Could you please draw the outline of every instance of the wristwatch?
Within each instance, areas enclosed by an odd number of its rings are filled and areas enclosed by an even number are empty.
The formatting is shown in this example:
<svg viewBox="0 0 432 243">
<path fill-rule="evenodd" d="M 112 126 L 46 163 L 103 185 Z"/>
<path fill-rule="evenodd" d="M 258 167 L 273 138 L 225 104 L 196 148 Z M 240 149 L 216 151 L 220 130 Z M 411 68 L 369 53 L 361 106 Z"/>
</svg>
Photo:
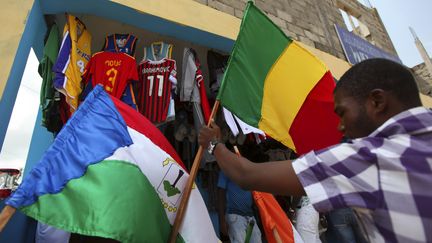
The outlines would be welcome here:
<svg viewBox="0 0 432 243">
<path fill-rule="evenodd" d="M 210 141 L 209 145 L 207 149 L 207 151 L 210 153 L 208 154 L 214 155 L 214 150 L 215 152 L 216 145 L 220 143 L 218 140 L 213 140 L 211 141 Z"/>
</svg>

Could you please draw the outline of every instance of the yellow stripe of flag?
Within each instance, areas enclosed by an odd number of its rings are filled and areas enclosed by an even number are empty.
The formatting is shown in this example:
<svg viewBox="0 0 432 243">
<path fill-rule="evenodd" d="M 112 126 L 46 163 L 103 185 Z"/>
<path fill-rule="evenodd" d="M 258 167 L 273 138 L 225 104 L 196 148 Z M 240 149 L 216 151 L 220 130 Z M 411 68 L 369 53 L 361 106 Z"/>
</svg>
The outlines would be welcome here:
<svg viewBox="0 0 432 243">
<path fill-rule="evenodd" d="M 285 49 L 279 58 L 273 65 L 265 80 L 263 100 L 261 110 L 262 116 L 258 127 L 272 137 L 276 138 L 284 144 L 294 149 L 295 147 L 291 137 L 288 132 L 284 133 L 281 139 L 281 131 L 289 131 L 290 128 L 296 116 L 308 94 L 328 70 L 324 64 L 319 60 L 294 41 L 293 40 Z"/>
</svg>

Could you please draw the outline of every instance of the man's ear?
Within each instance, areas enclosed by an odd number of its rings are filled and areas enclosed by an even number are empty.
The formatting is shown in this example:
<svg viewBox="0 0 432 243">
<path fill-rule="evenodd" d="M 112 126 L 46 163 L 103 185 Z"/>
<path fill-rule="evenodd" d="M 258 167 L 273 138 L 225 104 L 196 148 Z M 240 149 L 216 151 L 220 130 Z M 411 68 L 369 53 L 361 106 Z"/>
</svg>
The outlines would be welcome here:
<svg viewBox="0 0 432 243">
<path fill-rule="evenodd" d="M 372 110 L 376 113 L 380 113 L 386 110 L 387 109 L 389 100 L 388 99 L 388 93 L 385 91 L 381 89 L 372 89 L 374 90 L 370 91 L 368 99 L 368 104 Z"/>
</svg>

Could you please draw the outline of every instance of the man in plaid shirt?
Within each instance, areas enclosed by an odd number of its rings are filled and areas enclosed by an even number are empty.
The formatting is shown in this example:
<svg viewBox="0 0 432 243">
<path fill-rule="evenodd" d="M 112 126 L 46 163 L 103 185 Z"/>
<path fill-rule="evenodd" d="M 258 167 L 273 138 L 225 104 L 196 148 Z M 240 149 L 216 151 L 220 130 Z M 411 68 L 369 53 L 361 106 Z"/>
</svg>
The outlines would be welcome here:
<svg viewBox="0 0 432 243">
<path fill-rule="evenodd" d="M 286 161 L 255 164 L 228 151 L 223 144 L 215 144 L 213 150 L 219 165 L 227 176 L 244 188 L 271 192 L 276 194 L 299 195 L 307 195 L 316 209 L 320 212 L 324 212 L 339 208 L 352 207 L 359 218 L 367 239 L 372 242 L 432 242 L 432 177 L 432 111 L 422 106 L 415 81 L 410 71 L 400 64 L 384 59 L 369 59 L 354 66 L 342 76 L 334 91 L 335 112 L 341 119 L 339 128 L 350 141 L 318 151 L 309 152 L 292 163 Z M 213 123 L 211 128 L 203 128 L 200 133 L 199 141 L 202 146 L 208 146 L 210 141 L 218 140 L 220 136 L 219 128 Z"/>
</svg>

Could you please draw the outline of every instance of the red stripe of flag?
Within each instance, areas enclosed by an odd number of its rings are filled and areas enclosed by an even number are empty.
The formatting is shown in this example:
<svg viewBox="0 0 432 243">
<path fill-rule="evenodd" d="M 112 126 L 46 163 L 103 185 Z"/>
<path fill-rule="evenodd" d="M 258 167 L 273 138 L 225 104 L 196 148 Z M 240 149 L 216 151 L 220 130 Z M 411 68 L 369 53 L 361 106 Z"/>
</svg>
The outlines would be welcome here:
<svg viewBox="0 0 432 243">
<path fill-rule="evenodd" d="M 335 82 L 330 72 L 328 70 L 308 95 L 305 101 L 296 116 L 290 128 L 289 132 L 295 145 L 298 154 L 300 155 L 308 152 L 312 150 L 318 150 L 338 143 L 341 141 L 342 135 L 337 129 L 339 122 L 339 118 L 334 112 L 333 91 L 335 87 Z M 330 127 L 333 129 L 328 129 Z"/>
<path fill-rule="evenodd" d="M 187 170 L 180 158 L 174 149 L 163 134 L 151 123 L 148 119 L 137 112 L 131 107 L 127 105 L 118 99 L 111 96 L 111 98 L 114 104 L 126 123 L 126 125 L 134 129 L 148 138 L 155 144 L 171 156 L 183 169 Z"/>
</svg>

